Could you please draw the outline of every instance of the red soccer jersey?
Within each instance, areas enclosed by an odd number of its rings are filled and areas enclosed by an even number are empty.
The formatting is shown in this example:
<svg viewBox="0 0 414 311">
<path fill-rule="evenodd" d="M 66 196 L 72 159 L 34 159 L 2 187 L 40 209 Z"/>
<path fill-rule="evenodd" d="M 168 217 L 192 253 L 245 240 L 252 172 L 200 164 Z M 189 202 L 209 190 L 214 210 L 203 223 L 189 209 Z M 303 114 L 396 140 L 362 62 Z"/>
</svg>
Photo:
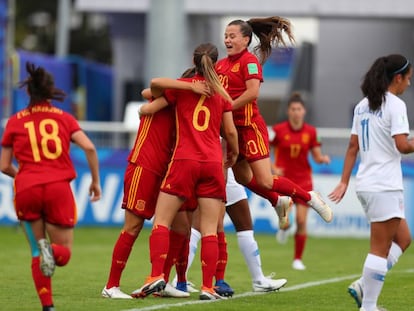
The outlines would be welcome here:
<svg viewBox="0 0 414 311">
<path fill-rule="evenodd" d="M 174 142 L 175 128 L 174 109 L 169 106 L 152 115 L 142 116 L 134 145 L 128 157 L 128 161 L 139 165 L 149 170 L 162 177 L 164 176 L 169 162 L 171 158 Z"/>
<path fill-rule="evenodd" d="M 202 96 L 189 91 L 169 89 L 165 91 L 165 97 L 170 104 L 175 106 L 176 114 L 176 125 L 177 129 L 176 144 L 173 157 L 175 159 L 186 159 L 195 160 L 203 162 L 222 162 L 222 153 L 220 139 L 220 129 L 223 112 L 232 110 L 231 104 L 227 101 L 217 94 L 210 97 Z M 197 75 L 192 78 L 178 79 L 183 81 L 204 80 L 202 76 Z"/>
<path fill-rule="evenodd" d="M 216 70 L 223 85 L 230 95 L 233 100 L 239 97 L 242 93 L 246 91 L 246 81 L 252 79 L 258 79 L 263 83 L 262 68 L 256 56 L 246 49 L 239 54 L 230 56 L 226 58 L 219 60 L 216 65 Z M 233 118 L 236 126 L 247 126 L 251 124 L 251 122 L 259 113 L 256 100 L 251 102 L 233 112 Z"/>
<path fill-rule="evenodd" d="M 312 190 L 311 168 L 308 157 L 310 150 L 316 146 L 320 146 L 320 142 L 318 141 L 315 127 L 305 123 L 300 130 L 293 130 L 288 121 L 287 121 L 274 125 L 273 129 L 275 136 L 271 143 L 275 148 L 275 165 L 283 169 L 284 176 L 290 179 L 308 191 Z"/>
<path fill-rule="evenodd" d="M 74 117 L 46 101 L 38 105 L 24 109 L 11 116 L 7 123 L 2 141 L 2 146 L 12 148 L 14 155 L 18 162 L 19 169 L 15 179 L 15 189 L 16 193 L 34 185 L 43 184 L 64 180 L 72 180 L 76 175 L 69 153 L 71 137 L 74 132 L 80 130 L 80 126 Z"/>
</svg>

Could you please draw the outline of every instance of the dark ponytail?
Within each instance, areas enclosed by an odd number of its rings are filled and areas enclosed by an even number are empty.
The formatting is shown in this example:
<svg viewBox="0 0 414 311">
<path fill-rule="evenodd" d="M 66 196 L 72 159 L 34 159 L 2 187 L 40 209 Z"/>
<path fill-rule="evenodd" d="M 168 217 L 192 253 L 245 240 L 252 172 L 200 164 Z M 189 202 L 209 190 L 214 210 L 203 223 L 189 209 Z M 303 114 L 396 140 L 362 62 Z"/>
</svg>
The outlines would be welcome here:
<svg viewBox="0 0 414 311">
<path fill-rule="evenodd" d="M 385 99 L 386 92 L 394 77 L 398 74 L 404 76 L 409 72 L 411 65 L 409 61 L 404 56 L 397 54 L 392 54 L 387 56 L 378 58 L 367 72 L 361 85 L 361 89 L 364 96 L 368 98 L 370 110 L 374 112 L 378 110 L 381 107 L 382 103 Z"/>
<path fill-rule="evenodd" d="M 37 103 L 47 100 L 54 100 L 62 102 L 65 99 L 66 95 L 64 91 L 57 88 L 55 88 L 53 76 L 42 67 L 36 67 L 33 63 L 27 62 L 26 65 L 26 70 L 29 75 L 25 80 L 20 83 L 19 87 L 26 87 L 28 93 L 30 97 L 30 101 L 29 106 L 35 105 Z"/>
<path fill-rule="evenodd" d="M 266 62 L 272 51 L 272 48 L 280 46 L 280 45 L 287 46 L 284 36 L 286 35 L 288 40 L 292 43 L 294 43 L 294 39 L 291 22 L 285 18 L 277 16 L 270 16 L 272 17 L 260 18 L 252 18 L 247 21 L 239 20 L 235 20 L 229 23 L 228 26 L 233 25 L 238 25 L 243 36 L 249 38 L 248 46 L 252 41 L 253 34 L 258 38 L 259 44 L 254 47 L 254 51 L 257 55 L 262 65 Z"/>
</svg>

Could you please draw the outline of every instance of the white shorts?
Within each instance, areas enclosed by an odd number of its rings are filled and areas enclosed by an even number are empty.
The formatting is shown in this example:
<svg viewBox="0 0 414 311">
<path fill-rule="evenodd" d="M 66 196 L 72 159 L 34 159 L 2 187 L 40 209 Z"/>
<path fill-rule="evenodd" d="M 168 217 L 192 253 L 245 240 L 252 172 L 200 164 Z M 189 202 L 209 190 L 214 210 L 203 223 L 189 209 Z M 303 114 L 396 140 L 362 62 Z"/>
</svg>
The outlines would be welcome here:
<svg viewBox="0 0 414 311">
<path fill-rule="evenodd" d="M 369 222 L 380 222 L 388 220 L 394 218 L 398 218 L 405 219 L 404 200 L 403 191 L 386 191 L 384 192 L 357 192 L 357 196 L 362 206 L 367 217 Z"/>
<path fill-rule="evenodd" d="M 232 169 L 228 169 L 227 175 L 226 194 L 227 201 L 226 202 L 226 206 L 229 206 L 234 204 L 244 199 L 247 199 L 247 195 L 244 186 L 241 185 L 236 182 Z"/>
</svg>

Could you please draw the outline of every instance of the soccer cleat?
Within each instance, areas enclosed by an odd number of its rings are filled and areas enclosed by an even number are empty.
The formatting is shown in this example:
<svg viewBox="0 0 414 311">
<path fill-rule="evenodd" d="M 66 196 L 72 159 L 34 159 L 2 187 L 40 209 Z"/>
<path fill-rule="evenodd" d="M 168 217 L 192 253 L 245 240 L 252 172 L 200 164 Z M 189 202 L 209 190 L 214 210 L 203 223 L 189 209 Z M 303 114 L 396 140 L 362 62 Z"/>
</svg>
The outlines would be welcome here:
<svg viewBox="0 0 414 311">
<path fill-rule="evenodd" d="M 282 229 L 287 229 L 289 226 L 289 210 L 293 203 L 292 199 L 288 196 L 279 196 L 278 201 L 275 207 L 276 212 L 279 218 L 279 228 Z"/>
<path fill-rule="evenodd" d="M 292 263 L 292 268 L 296 270 L 305 270 L 306 268 L 307 267 L 303 264 L 302 260 L 298 259 L 295 259 Z"/>
<path fill-rule="evenodd" d="M 40 268 L 44 276 L 50 277 L 53 275 L 56 265 L 55 260 L 53 255 L 53 251 L 49 242 L 47 239 L 41 239 L 38 241 L 38 245 L 40 252 Z"/>
<path fill-rule="evenodd" d="M 362 282 L 361 278 L 351 283 L 348 288 L 348 292 L 355 301 L 358 307 L 360 308 L 362 304 L 363 292 Z"/>
<path fill-rule="evenodd" d="M 223 280 L 218 280 L 217 282 L 216 280 L 215 286 L 214 288 L 216 293 L 223 297 L 232 297 L 234 293 L 234 290 Z"/>
<path fill-rule="evenodd" d="M 283 244 L 283 245 L 287 243 L 288 237 L 288 232 L 287 230 L 279 229 L 278 230 L 276 234 L 276 239 L 279 244 Z"/>
<path fill-rule="evenodd" d="M 310 191 L 309 193 L 311 196 L 311 200 L 307 202 L 311 208 L 312 208 L 328 223 L 332 221 L 333 215 L 332 211 L 328 204 L 324 201 L 318 193 L 314 191 Z"/>
<path fill-rule="evenodd" d="M 192 282 L 188 281 L 187 281 L 187 291 L 190 293 L 195 293 L 200 291 L 196 289 L 194 284 Z"/>
<path fill-rule="evenodd" d="M 165 297 L 180 298 L 186 298 L 190 297 L 190 293 L 177 289 L 168 283 L 167 283 L 163 291 L 157 292 L 154 293 L 155 296 Z"/>
<path fill-rule="evenodd" d="M 253 291 L 256 292 L 267 292 L 276 291 L 278 290 L 287 284 L 287 280 L 285 279 L 273 279 L 271 278 L 275 275 L 272 273 L 271 275 L 266 277 L 260 281 L 257 281 L 253 282 Z"/>
<path fill-rule="evenodd" d="M 147 277 L 145 284 L 140 288 L 132 292 L 131 295 L 134 298 L 144 298 L 147 296 L 156 292 L 160 292 L 161 291 L 166 287 L 166 283 L 164 279 L 164 275 L 162 274 L 160 275 L 155 277 L 151 277 L 151 276 Z"/>
<path fill-rule="evenodd" d="M 387 311 L 387 310 L 383 308 L 378 307 L 373 311 Z M 362 307 L 358 310 L 361 311 L 366 311 L 365 308 Z"/>
<path fill-rule="evenodd" d="M 101 296 L 105 298 L 118 299 L 132 299 L 132 297 L 131 296 L 126 294 L 120 290 L 120 287 L 112 287 L 108 289 L 109 288 L 104 287 L 101 293 Z"/>
<path fill-rule="evenodd" d="M 199 299 L 202 300 L 219 300 L 221 299 L 224 300 L 229 298 L 220 295 L 212 288 L 208 288 L 203 286 L 200 293 Z"/>
</svg>

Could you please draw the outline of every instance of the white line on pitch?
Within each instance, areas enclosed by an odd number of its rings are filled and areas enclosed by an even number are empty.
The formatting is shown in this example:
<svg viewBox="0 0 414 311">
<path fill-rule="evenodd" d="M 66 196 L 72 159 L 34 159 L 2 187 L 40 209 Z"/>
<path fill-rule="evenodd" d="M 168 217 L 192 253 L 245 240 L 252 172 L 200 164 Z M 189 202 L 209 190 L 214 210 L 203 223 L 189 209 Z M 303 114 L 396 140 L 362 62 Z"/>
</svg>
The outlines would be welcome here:
<svg viewBox="0 0 414 311">
<path fill-rule="evenodd" d="M 280 289 L 281 292 L 293 291 L 295 290 L 322 285 L 344 281 L 345 280 L 354 279 L 360 276 L 360 274 L 356 274 L 352 275 L 347 276 L 334 278 L 318 281 L 309 282 L 292 286 L 285 288 Z M 212 300 L 207 301 L 197 300 L 193 300 L 180 303 L 164 304 L 159 304 L 151 306 L 140 308 L 128 309 L 122 311 L 148 311 L 165 309 L 177 307 L 181 307 L 187 305 L 193 305 L 198 304 L 220 302 L 225 300 Z M 255 296 L 259 295 L 268 294 L 270 293 L 245 292 L 247 293 L 238 294 L 234 295 L 231 299 L 235 299 L 243 297 Z M 401 271 L 394 271 L 391 273 L 414 273 L 414 269 L 408 269 Z"/>
<path fill-rule="evenodd" d="M 292 286 L 285 288 L 280 289 L 281 292 L 297 290 L 309 287 L 317 286 L 332 283 L 340 282 L 345 280 L 357 278 L 360 274 L 356 274 L 347 276 L 334 278 L 318 281 L 309 282 Z M 193 301 L 188 301 L 179 303 L 165 304 L 159 304 L 151 306 L 140 308 L 128 309 L 123 311 L 146 311 L 166 309 L 176 307 L 181 307 L 187 305 L 191 305 L 216 302 L 225 301 L 223 300 L 211 300 L 207 301 L 199 300 Z M 246 292 L 247 293 L 238 294 L 234 295 L 231 299 L 235 299 L 245 297 L 261 295 L 266 294 L 270 294 L 268 293 Z"/>
</svg>

